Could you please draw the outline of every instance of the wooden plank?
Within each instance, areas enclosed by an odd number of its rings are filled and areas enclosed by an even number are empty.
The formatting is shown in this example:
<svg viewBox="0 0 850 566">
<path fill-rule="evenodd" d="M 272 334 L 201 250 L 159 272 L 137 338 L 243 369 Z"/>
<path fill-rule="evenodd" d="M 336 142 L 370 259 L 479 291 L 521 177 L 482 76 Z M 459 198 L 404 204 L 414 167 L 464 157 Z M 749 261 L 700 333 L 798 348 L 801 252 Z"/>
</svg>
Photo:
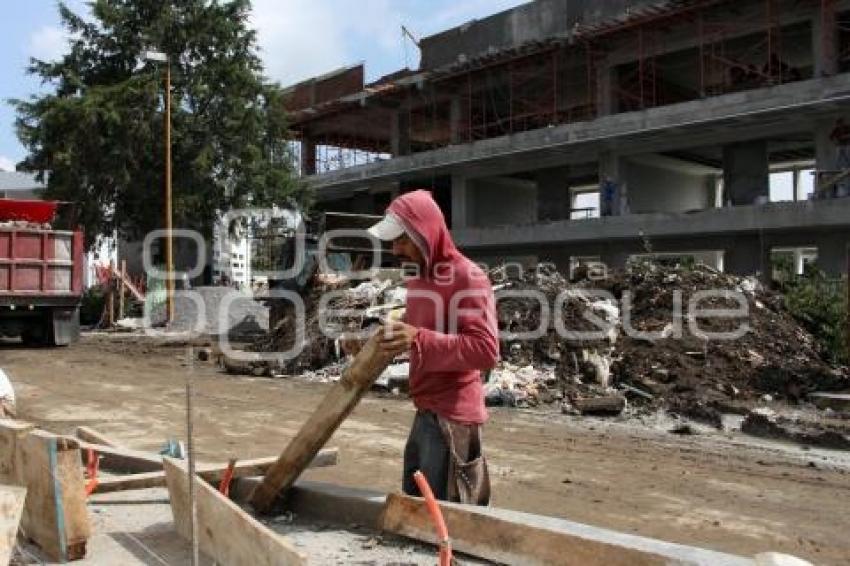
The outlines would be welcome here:
<svg viewBox="0 0 850 566">
<path fill-rule="evenodd" d="M 122 477 L 106 478 L 99 481 L 94 493 L 104 493 L 166 486 L 166 476 L 164 471 L 158 471 L 131 475 Z M 233 478 L 240 478 L 264 475 L 278 457 L 268 457 L 256 459 L 237 461 L 233 474 Z M 199 464 L 196 471 L 205 480 L 214 484 L 220 481 L 222 475 L 227 466 L 223 464 Z M 336 465 L 338 461 L 338 449 L 333 448 L 320 451 L 310 464 L 311 468 Z"/>
<path fill-rule="evenodd" d="M 92 444 L 96 444 L 109 447 L 117 448 L 121 447 L 120 443 L 116 442 L 106 435 L 92 428 L 85 426 L 78 426 L 75 432 L 76 437 L 81 440 Z"/>
<path fill-rule="evenodd" d="M 20 485 L 26 486 L 28 492 L 21 522 L 22 532 L 42 549 L 53 561 L 68 561 L 85 557 L 86 545 L 90 532 L 79 447 L 70 439 L 56 436 L 40 430 L 34 430 L 18 442 L 15 466 Z"/>
<path fill-rule="evenodd" d="M 95 450 L 100 457 L 100 467 L 105 470 L 126 473 L 136 473 L 162 471 L 162 456 L 147 452 L 120 447 L 112 447 L 78 440 L 79 447 L 84 451 L 90 448 Z"/>
<path fill-rule="evenodd" d="M 499 518 L 474 507 L 441 504 L 441 509 L 446 522 L 453 550 L 504 564 L 525 566 L 536 565 L 584 566 L 598 564 L 609 566 L 659 566 L 670 563 L 668 559 L 660 555 L 636 549 L 584 538 L 577 535 Z M 435 530 L 423 499 L 399 494 L 390 494 L 387 498 L 380 524 L 382 530 L 433 544 L 437 543 Z"/>
<path fill-rule="evenodd" d="M 378 335 L 374 334 L 366 343 L 351 363 L 344 371 L 339 381 L 333 385 L 308 420 L 301 428 L 285 449 L 278 460 L 268 471 L 263 481 L 255 490 L 251 498 L 251 503 L 258 512 L 268 512 L 277 497 L 291 487 L 316 454 L 324 445 L 358 403 L 364 394 L 389 364 L 392 357 L 381 351 L 378 344 Z"/>
<path fill-rule="evenodd" d="M 0 485 L 0 566 L 5 566 L 9 564 L 15 547 L 17 535 L 22 514 L 27 490 L 21 487 L 5 485 Z"/>
<path fill-rule="evenodd" d="M 626 406 L 626 399 L 622 395 L 616 394 L 596 397 L 578 398 L 570 400 L 574 407 L 582 414 L 617 415 L 623 412 Z"/>
<path fill-rule="evenodd" d="M 204 481 L 200 479 L 194 483 L 194 497 L 198 525 L 198 544 L 201 551 L 217 563 L 229 566 L 285 566 L 306 564 L 306 559 L 291 543 L 256 520 L 234 503 Z M 171 506 L 176 530 L 184 539 L 191 540 L 189 497 L 189 475 L 184 462 L 166 457 L 164 463 Z"/>
</svg>

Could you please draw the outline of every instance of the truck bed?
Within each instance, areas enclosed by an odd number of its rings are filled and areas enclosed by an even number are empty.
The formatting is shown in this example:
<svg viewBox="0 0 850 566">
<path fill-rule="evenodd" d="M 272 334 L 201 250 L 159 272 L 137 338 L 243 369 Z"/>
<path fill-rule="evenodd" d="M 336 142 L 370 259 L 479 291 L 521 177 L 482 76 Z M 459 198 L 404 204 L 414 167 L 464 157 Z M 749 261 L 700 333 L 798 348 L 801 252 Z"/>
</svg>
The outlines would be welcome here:
<svg viewBox="0 0 850 566">
<path fill-rule="evenodd" d="M 57 304 L 57 299 L 67 298 L 76 302 L 82 292 L 83 256 L 82 234 L 78 232 L 49 230 L 21 227 L 18 222 L 0 223 L 0 305 L 18 303 L 22 300 L 31 304 L 41 304 L 40 299 L 50 304 Z"/>
</svg>

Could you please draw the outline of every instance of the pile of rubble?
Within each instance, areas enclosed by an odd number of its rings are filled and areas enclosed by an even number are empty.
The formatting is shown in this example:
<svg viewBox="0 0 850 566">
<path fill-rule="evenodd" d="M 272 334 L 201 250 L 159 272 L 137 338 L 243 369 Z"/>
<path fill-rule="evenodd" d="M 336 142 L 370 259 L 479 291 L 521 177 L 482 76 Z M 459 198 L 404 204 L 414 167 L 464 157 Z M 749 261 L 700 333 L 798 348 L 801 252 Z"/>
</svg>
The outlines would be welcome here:
<svg viewBox="0 0 850 566">
<path fill-rule="evenodd" d="M 334 381 L 339 378 L 345 365 L 338 338 L 342 334 L 356 333 L 378 323 L 381 316 L 396 308 L 403 308 L 405 301 L 404 288 L 391 278 L 364 281 L 352 287 L 347 279 L 318 277 L 304 300 L 304 325 L 299 325 L 296 320 L 299 315 L 289 302 L 281 303 L 285 311 L 274 315 L 277 320 L 269 334 L 260 339 L 252 348 L 257 352 L 298 352 L 295 356 L 276 363 L 268 370 L 274 375 L 298 375 L 313 381 Z"/>
<path fill-rule="evenodd" d="M 629 397 L 636 408 L 664 409 L 716 422 L 721 412 L 743 412 L 756 401 L 778 399 L 798 402 L 811 392 L 850 388 L 846 368 L 830 368 L 813 337 L 784 309 L 782 297 L 765 290 L 756 280 L 724 274 L 704 266 L 673 268 L 640 262 L 623 271 L 599 280 L 585 278 L 571 282 L 552 269 L 510 274 L 499 268 L 490 273 L 497 289 L 537 293 L 539 298 L 512 296 L 497 303 L 504 367 L 493 373 L 499 376 L 512 365 L 539 370 L 536 377 L 509 381 L 500 377 L 488 384 L 488 400 L 508 400 L 507 404 L 535 404 L 554 400 L 563 401 L 566 410 L 580 409 L 588 398 L 613 396 L 615 407 L 623 405 L 619 398 Z M 530 340 L 514 335 L 538 329 L 543 316 L 539 296 L 543 294 L 553 309 L 560 295 L 562 308 L 548 316 L 562 319 L 560 333 L 552 320 L 544 334 Z M 709 291 L 713 294 L 695 305 L 703 309 L 738 310 L 738 316 L 722 315 L 695 318 L 691 301 L 697 293 Z M 729 340 L 707 339 L 703 333 L 732 332 L 743 324 L 749 331 Z M 524 368 L 526 377 L 534 373 Z"/>
<path fill-rule="evenodd" d="M 497 298 L 502 362 L 486 375 L 485 394 L 488 405 L 526 407 L 542 405 L 560 406 L 565 412 L 591 413 L 648 412 L 661 409 L 719 424 L 721 413 L 744 413 L 763 401 L 800 401 L 812 392 L 850 389 L 847 368 L 831 368 L 814 338 L 784 309 L 782 297 L 763 288 L 756 280 L 722 273 L 705 266 L 672 267 L 640 262 L 598 280 L 585 275 L 571 281 L 552 267 L 543 266 L 523 272 L 503 266 L 489 272 Z M 282 313 L 270 333 L 255 344 L 253 350 L 282 352 L 301 344 L 300 354 L 264 370 L 272 375 L 297 375 L 314 381 L 335 381 L 341 374 L 346 362 L 335 335 L 369 328 L 390 310 L 404 307 L 404 288 L 398 280 L 380 279 L 354 284 L 346 280 L 318 279 L 306 299 L 306 330 L 299 335 L 294 308 Z M 742 328 L 747 331 L 734 338 L 722 340 L 704 333 L 730 332 Z M 726 310 L 709 316 L 696 315 L 693 308 Z M 712 294 L 693 303 L 700 292 Z M 388 382 L 400 381 L 395 372 Z"/>
</svg>

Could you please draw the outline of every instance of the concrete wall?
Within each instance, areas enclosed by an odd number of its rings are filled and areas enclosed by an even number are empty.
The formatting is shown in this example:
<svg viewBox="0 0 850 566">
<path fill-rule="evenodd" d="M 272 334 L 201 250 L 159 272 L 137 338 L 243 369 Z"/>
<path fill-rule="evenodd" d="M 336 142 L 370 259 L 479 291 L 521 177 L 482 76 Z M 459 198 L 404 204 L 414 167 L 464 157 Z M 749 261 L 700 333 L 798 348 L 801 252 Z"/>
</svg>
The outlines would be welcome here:
<svg viewBox="0 0 850 566">
<path fill-rule="evenodd" d="M 494 49 L 498 50 L 516 46 L 531 41 L 539 40 L 555 35 L 564 35 L 577 23 L 592 24 L 622 16 L 629 9 L 660 2 L 656 0 L 607 0 L 603 2 L 596 0 L 537 0 L 479 20 L 474 20 L 465 24 L 422 39 L 420 43 L 422 55 L 420 69 L 431 69 L 457 62 L 462 57 L 468 59 Z"/>
<path fill-rule="evenodd" d="M 627 183 L 628 191 L 629 210 L 633 213 L 680 212 L 710 208 L 713 204 L 713 190 L 710 185 L 711 177 L 706 175 L 694 174 L 668 169 L 628 160 L 626 164 L 625 182 Z"/>
<path fill-rule="evenodd" d="M 477 227 L 524 224 L 529 224 L 537 221 L 537 188 L 535 182 L 507 177 L 489 177 L 467 181 L 474 203 L 470 214 L 472 226 Z"/>
</svg>

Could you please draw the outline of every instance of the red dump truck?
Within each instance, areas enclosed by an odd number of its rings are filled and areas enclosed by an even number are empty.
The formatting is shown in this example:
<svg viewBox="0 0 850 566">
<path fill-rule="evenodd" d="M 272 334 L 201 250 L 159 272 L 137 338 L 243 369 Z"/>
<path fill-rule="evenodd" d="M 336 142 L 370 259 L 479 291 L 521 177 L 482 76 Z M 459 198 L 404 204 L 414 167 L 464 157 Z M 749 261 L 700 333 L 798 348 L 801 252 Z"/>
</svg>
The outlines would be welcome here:
<svg viewBox="0 0 850 566">
<path fill-rule="evenodd" d="M 84 259 L 83 234 L 78 230 L 56 230 L 53 224 L 59 203 L 48 201 L 32 201 L 0 199 L 0 337 L 19 337 L 27 344 L 67 345 L 79 338 L 79 307 L 82 294 Z"/>
</svg>

